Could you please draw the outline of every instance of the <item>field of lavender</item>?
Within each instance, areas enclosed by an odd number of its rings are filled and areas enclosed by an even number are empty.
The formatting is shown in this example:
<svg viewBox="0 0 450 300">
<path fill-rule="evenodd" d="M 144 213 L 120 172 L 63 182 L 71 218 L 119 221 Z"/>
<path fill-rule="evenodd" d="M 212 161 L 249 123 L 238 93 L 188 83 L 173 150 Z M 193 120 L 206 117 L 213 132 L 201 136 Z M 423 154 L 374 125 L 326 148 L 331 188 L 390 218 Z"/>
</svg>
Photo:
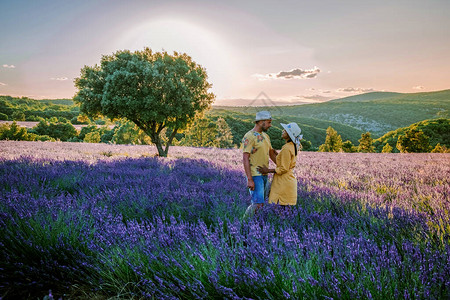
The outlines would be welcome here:
<svg viewBox="0 0 450 300">
<path fill-rule="evenodd" d="M 155 157 L 156 149 L 151 146 L 0 141 L 0 297 L 4 299 L 43 299 L 52 290 L 53 297 L 67 299 L 373 299 L 450 299 L 450 154 L 429 154 L 300 153 L 295 171 L 299 184 L 297 206 L 287 211 L 268 204 L 253 217 L 243 218 L 249 198 L 241 162 L 242 156 L 240 150 L 171 147 L 168 158 Z"/>
</svg>

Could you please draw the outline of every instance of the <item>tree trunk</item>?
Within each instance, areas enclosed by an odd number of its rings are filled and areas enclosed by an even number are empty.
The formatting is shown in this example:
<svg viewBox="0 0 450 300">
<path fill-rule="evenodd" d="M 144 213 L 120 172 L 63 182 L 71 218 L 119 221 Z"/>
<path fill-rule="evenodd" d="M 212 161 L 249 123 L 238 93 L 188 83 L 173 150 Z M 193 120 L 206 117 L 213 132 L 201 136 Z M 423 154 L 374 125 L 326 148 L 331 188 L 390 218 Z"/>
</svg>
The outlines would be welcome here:
<svg viewBox="0 0 450 300">
<path fill-rule="evenodd" d="M 167 157 L 169 148 L 177 132 L 178 128 L 179 127 L 175 127 L 172 131 L 166 144 L 165 149 L 160 136 L 160 134 L 159 136 L 161 130 L 154 132 L 150 130 L 148 131 L 150 132 L 146 132 L 150 137 L 152 141 L 152 143 L 154 143 L 157 148 L 158 152 L 158 156 L 163 157 Z"/>
<path fill-rule="evenodd" d="M 158 143 L 155 143 L 156 146 L 158 151 L 158 156 L 163 157 L 167 157 L 168 147 L 169 146 L 166 146 L 166 150 L 163 149 L 163 146 L 160 140 L 159 139 Z"/>
<path fill-rule="evenodd" d="M 157 133 L 153 131 L 149 130 L 146 132 L 148 136 L 150 136 L 152 143 L 155 144 L 156 147 L 158 151 L 158 155 L 161 157 L 166 157 L 167 155 L 167 151 L 164 150 L 162 142 L 158 133 Z M 167 147 L 166 148 L 167 150 Z"/>
<path fill-rule="evenodd" d="M 171 133 L 167 142 L 166 147 L 164 151 L 164 157 L 167 157 L 168 153 L 169 146 L 170 146 L 177 132 L 178 128 L 179 127 L 175 127 L 174 129 L 173 127 L 172 133 Z"/>
</svg>

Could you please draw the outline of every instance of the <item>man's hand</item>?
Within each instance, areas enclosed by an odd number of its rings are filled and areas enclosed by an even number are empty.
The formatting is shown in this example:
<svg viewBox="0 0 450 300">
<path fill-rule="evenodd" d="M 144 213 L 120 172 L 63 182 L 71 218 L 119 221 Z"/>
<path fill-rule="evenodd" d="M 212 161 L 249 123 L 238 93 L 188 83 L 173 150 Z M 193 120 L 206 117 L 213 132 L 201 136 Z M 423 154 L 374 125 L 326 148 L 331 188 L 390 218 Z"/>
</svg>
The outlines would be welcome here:
<svg viewBox="0 0 450 300">
<path fill-rule="evenodd" d="M 258 172 L 259 172 L 264 175 L 267 175 L 269 173 L 269 169 L 265 166 L 258 166 L 257 168 Z"/>
<path fill-rule="evenodd" d="M 255 188 L 255 184 L 253 180 L 254 179 L 248 179 L 247 186 L 252 192 Z"/>
</svg>

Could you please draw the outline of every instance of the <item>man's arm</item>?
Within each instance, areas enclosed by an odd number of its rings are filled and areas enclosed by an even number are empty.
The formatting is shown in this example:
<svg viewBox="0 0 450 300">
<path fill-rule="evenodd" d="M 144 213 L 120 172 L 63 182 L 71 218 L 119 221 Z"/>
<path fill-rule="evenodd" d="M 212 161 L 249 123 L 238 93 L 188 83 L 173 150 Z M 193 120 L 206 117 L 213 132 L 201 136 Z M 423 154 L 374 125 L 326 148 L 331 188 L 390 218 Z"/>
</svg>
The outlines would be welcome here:
<svg viewBox="0 0 450 300">
<path fill-rule="evenodd" d="M 244 152 L 243 155 L 243 162 L 245 173 L 247 177 L 248 183 L 247 181 L 247 185 L 250 190 L 254 190 L 255 186 L 252 176 L 251 171 L 250 165 L 250 161 L 249 156 L 250 158 L 250 153 Z"/>
</svg>

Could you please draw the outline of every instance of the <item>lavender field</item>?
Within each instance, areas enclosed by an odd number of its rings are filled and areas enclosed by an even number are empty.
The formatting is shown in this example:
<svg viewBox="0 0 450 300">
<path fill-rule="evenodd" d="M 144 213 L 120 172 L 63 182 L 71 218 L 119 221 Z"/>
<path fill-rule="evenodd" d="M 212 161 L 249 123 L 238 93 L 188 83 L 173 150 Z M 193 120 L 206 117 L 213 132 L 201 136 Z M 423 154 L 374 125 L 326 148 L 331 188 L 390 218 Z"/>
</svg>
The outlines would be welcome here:
<svg viewBox="0 0 450 300">
<path fill-rule="evenodd" d="M 54 298 L 73 299 L 378 299 L 450 299 L 450 154 L 429 154 L 300 153 L 295 171 L 299 184 L 297 206 L 288 211 L 268 204 L 254 217 L 243 218 L 249 199 L 240 150 L 170 147 L 168 158 L 155 157 L 156 147 L 76 143 L 55 143 L 0 141 L 0 296 L 4 299 L 43 299 L 51 289 Z"/>
</svg>

